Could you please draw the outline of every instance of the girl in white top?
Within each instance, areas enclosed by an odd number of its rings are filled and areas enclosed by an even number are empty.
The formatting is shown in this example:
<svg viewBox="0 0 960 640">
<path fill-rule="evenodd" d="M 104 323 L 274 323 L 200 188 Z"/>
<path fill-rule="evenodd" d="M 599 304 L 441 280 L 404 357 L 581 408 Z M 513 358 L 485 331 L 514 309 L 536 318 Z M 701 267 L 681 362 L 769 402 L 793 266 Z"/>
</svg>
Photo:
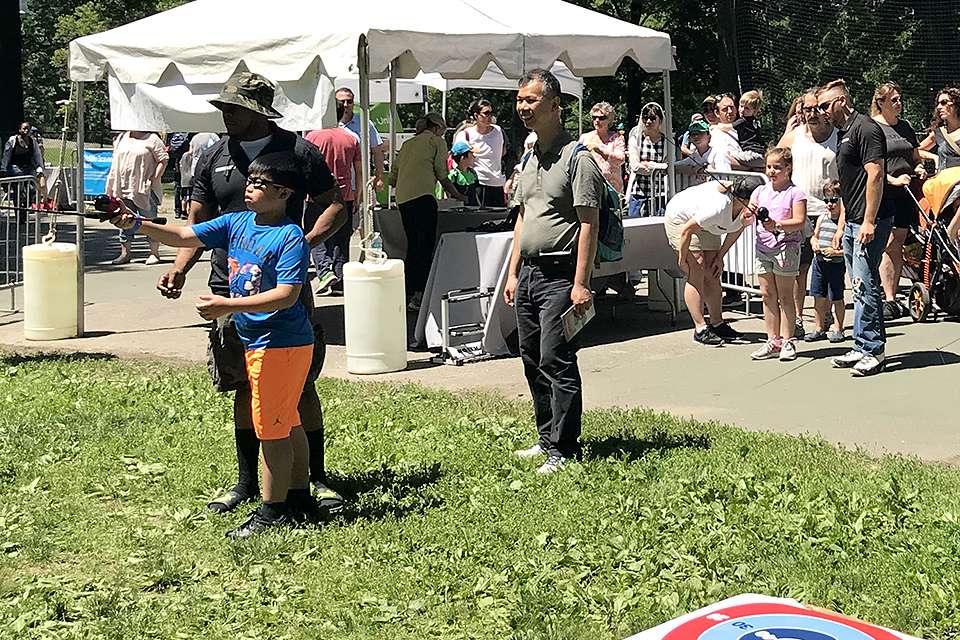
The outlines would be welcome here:
<svg viewBox="0 0 960 640">
<path fill-rule="evenodd" d="M 684 293 L 684 300 L 695 326 L 694 342 L 710 346 L 721 346 L 725 340 L 734 340 L 743 337 L 722 320 L 722 293 L 720 277 L 723 267 L 723 258 L 753 218 L 749 203 L 752 192 L 765 182 L 759 175 L 739 179 L 734 182 L 712 180 L 677 193 L 667 204 L 665 216 L 665 230 L 671 245 L 677 252 L 679 268 L 687 277 Z M 704 302 L 707 307 L 712 324 L 708 325 L 703 314 Z"/>
<path fill-rule="evenodd" d="M 474 169 L 477 174 L 480 186 L 477 195 L 480 205 L 486 207 L 505 207 L 504 188 L 506 177 L 503 172 L 502 161 L 507 152 L 506 140 L 502 129 L 495 122 L 492 105 L 488 100 L 480 99 L 471 104 L 468 111 L 475 124 L 464 128 L 455 135 L 453 142 L 463 141 L 471 146 L 475 160 Z"/>
</svg>

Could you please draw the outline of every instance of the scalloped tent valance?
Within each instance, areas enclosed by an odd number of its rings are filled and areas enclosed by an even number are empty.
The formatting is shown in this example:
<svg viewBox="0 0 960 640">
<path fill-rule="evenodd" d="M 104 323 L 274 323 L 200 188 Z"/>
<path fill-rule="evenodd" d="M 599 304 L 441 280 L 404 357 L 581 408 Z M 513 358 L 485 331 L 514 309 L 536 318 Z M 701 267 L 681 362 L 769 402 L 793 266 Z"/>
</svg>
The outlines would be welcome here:
<svg viewBox="0 0 960 640">
<path fill-rule="evenodd" d="M 670 35 L 631 24 L 558 0 L 540 0 L 524 3 L 513 0 L 445 0 L 440 11 L 435 0 L 354 0 L 347 11 L 333 12 L 327 2 L 290 0 L 196 0 L 188 4 L 99 34 L 79 38 L 70 43 L 70 78 L 76 81 L 104 80 L 110 71 L 121 83 L 156 83 L 172 65 L 188 84 L 223 83 L 241 64 L 278 82 L 299 80 L 316 63 L 322 75 L 334 77 L 356 74 L 359 38 L 367 37 L 371 78 L 387 78 L 389 65 L 395 59 L 397 78 L 415 78 L 419 72 L 438 73 L 447 80 L 480 78 L 492 61 L 509 77 L 520 77 L 525 70 L 562 61 L 577 78 L 612 74 L 624 58 L 631 58 L 649 73 L 673 68 Z"/>
</svg>

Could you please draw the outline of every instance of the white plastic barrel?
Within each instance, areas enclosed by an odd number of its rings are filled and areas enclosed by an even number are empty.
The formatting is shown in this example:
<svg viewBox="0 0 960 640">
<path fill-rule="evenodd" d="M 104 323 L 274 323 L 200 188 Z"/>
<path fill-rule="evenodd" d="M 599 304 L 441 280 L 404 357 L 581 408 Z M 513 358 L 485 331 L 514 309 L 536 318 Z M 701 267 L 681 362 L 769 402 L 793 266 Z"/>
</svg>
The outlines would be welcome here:
<svg viewBox="0 0 960 640">
<path fill-rule="evenodd" d="M 28 340 L 53 340 L 77 337 L 77 246 L 70 243 L 43 243 L 23 247 L 24 277 L 24 337 Z"/>
<path fill-rule="evenodd" d="M 379 264 L 372 262 L 349 262 L 343 266 L 344 284 L 344 317 L 348 372 L 355 374 L 376 374 L 404 370 L 407 365 L 407 340 L 404 265 L 403 260 L 391 259 Z"/>
</svg>

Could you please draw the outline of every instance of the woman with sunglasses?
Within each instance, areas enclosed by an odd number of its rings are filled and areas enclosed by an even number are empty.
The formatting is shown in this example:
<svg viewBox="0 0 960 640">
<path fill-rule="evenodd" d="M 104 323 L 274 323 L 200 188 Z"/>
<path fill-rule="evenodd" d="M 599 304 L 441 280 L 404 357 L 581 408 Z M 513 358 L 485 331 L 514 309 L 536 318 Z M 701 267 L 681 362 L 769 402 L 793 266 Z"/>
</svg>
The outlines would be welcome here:
<svg viewBox="0 0 960 640">
<path fill-rule="evenodd" d="M 876 88 L 871 104 L 871 116 L 880 126 L 886 139 L 886 182 L 881 207 L 894 211 L 894 227 L 880 264 L 880 275 L 885 297 L 883 309 L 884 320 L 891 320 L 906 316 L 907 310 L 896 298 L 903 262 L 903 245 L 910 228 L 919 223 L 919 212 L 907 192 L 914 176 L 924 180 L 926 175 L 916 133 L 910 123 L 900 117 L 903 111 L 902 90 L 896 83 L 886 82 Z"/>
<path fill-rule="evenodd" d="M 727 93 L 718 96 L 717 111 L 719 123 L 711 126 L 711 137 L 710 146 L 717 151 L 714 161 L 716 170 L 727 172 L 733 170 L 733 154 L 742 152 L 742 148 L 736 131 L 733 126 L 739 116 L 737 99 L 731 94 Z"/>
<path fill-rule="evenodd" d="M 622 134 L 612 127 L 615 112 L 613 106 L 606 102 L 601 102 L 594 105 L 591 109 L 591 118 L 594 130 L 584 134 L 580 137 L 579 142 L 587 147 L 592 153 L 604 177 L 619 193 L 623 193 L 624 189 L 621 168 L 626 158 L 626 148 Z"/>
<path fill-rule="evenodd" d="M 472 148 L 475 160 L 474 169 L 477 173 L 479 184 L 477 199 L 482 207 L 505 207 L 504 185 L 506 181 L 502 166 L 502 161 L 508 150 L 504 133 L 494 120 L 492 103 L 485 99 L 481 99 L 472 103 L 467 112 L 474 124 L 463 128 L 454 136 L 453 143 L 462 141 Z"/>
<path fill-rule="evenodd" d="M 934 179 L 941 179 L 950 184 L 951 190 L 956 181 L 952 172 L 947 173 L 946 170 L 960 167 L 960 87 L 947 87 L 938 92 L 929 134 L 919 146 L 925 153 L 936 147 L 936 158 L 938 174 Z M 960 215 L 954 215 L 947 228 L 947 236 L 956 242 L 960 241 Z"/>
<path fill-rule="evenodd" d="M 921 143 L 919 148 L 923 151 L 928 152 L 936 148 L 937 167 L 938 171 L 953 167 L 960 166 L 960 88 L 954 87 L 947 87 L 938 92 L 929 134 Z"/>
<path fill-rule="evenodd" d="M 657 103 L 647 103 L 641 110 L 640 123 L 631 130 L 628 137 L 628 150 L 630 175 L 627 192 L 628 196 L 628 216 L 633 217 L 659 215 L 665 206 L 666 182 L 666 174 L 663 170 L 657 173 L 658 165 L 664 162 L 665 140 L 661 130 L 663 111 Z"/>
</svg>

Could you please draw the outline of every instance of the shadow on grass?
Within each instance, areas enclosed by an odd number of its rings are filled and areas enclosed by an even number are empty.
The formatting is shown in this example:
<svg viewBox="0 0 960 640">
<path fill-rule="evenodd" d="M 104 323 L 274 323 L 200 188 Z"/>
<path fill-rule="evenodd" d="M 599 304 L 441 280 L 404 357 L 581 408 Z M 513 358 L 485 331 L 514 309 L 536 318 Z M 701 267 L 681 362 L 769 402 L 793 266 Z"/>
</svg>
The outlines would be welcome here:
<svg viewBox="0 0 960 640">
<path fill-rule="evenodd" d="M 432 463 L 398 471 L 385 467 L 345 475 L 331 474 L 331 484 L 346 498 L 346 504 L 338 519 L 349 523 L 362 520 L 378 520 L 390 517 L 400 518 L 413 513 L 421 513 L 440 506 L 444 500 L 431 489 L 441 477 L 440 463 Z"/>
<path fill-rule="evenodd" d="M 38 363 L 61 362 L 104 361 L 114 360 L 118 358 L 114 354 L 93 352 L 61 353 L 43 353 L 7 354 L 0 354 L 0 364 L 8 366 L 16 366 L 21 364 Z"/>
<path fill-rule="evenodd" d="M 628 461 L 632 461 L 652 453 L 662 454 L 675 449 L 694 449 L 705 450 L 710 448 L 711 442 L 708 434 L 695 434 L 689 433 L 673 434 L 662 431 L 655 431 L 647 437 L 638 439 L 620 436 L 611 436 L 596 440 L 584 440 L 583 445 L 583 457 L 587 460 L 597 460 L 609 458 L 624 459 Z"/>
</svg>

